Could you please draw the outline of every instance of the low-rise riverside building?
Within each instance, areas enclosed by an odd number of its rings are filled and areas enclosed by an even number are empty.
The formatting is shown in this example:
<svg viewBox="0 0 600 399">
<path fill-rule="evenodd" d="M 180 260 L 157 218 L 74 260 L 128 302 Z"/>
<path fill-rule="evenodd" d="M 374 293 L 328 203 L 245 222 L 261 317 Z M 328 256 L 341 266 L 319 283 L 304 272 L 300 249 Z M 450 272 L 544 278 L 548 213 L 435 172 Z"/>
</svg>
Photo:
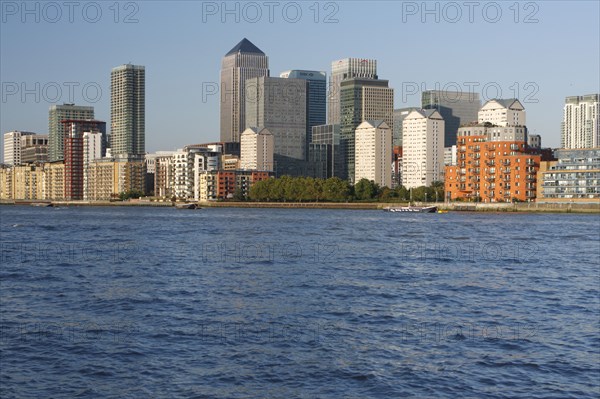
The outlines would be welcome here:
<svg viewBox="0 0 600 399">
<path fill-rule="evenodd" d="M 560 149 L 555 151 L 557 161 L 543 163 L 540 173 L 538 189 L 539 200 L 547 202 L 558 202 L 571 201 L 575 202 L 600 201 L 600 147 L 585 149 Z"/>
</svg>

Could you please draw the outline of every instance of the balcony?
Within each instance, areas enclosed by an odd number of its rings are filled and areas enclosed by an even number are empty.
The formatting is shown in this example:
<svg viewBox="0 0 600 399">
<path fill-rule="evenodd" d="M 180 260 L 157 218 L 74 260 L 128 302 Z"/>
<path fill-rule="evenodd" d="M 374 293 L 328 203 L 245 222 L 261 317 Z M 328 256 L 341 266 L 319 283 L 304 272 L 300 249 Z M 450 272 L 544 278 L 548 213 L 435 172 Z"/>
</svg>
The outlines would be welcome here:
<svg viewBox="0 0 600 399">
<path fill-rule="evenodd" d="M 535 176 L 531 175 L 527 175 L 526 178 L 527 181 L 536 181 L 536 180 Z"/>
<path fill-rule="evenodd" d="M 506 159 L 507 160 L 502 161 L 502 165 L 506 166 L 510 166 L 511 164 L 510 160 Z"/>
<path fill-rule="evenodd" d="M 534 198 L 536 195 L 535 191 L 527 191 L 526 193 L 526 197 L 529 198 Z"/>
<path fill-rule="evenodd" d="M 533 173 L 535 172 L 535 168 L 531 167 L 527 167 L 526 170 L 527 173 Z"/>
<path fill-rule="evenodd" d="M 473 149 L 474 152 L 479 152 L 480 150 L 480 146 L 475 146 Z"/>
<path fill-rule="evenodd" d="M 527 183 L 526 188 L 531 190 L 535 190 L 536 186 L 535 188 L 535 184 L 528 184 Z"/>
<path fill-rule="evenodd" d="M 535 165 L 535 161 L 532 159 L 527 159 L 526 161 L 526 165 L 532 166 Z"/>
<path fill-rule="evenodd" d="M 489 155 L 488 153 L 488 158 L 491 159 L 495 159 L 495 155 L 494 153 L 490 153 Z"/>
<path fill-rule="evenodd" d="M 491 162 L 489 159 L 487 162 L 486 160 L 486 165 L 489 166 L 495 166 L 495 161 L 491 160 Z"/>
<path fill-rule="evenodd" d="M 489 182 L 493 182 L 495 181 L 495 177 L 491 176 L 487 176 L 485 180 L 487 180 Z"/>
</svg>

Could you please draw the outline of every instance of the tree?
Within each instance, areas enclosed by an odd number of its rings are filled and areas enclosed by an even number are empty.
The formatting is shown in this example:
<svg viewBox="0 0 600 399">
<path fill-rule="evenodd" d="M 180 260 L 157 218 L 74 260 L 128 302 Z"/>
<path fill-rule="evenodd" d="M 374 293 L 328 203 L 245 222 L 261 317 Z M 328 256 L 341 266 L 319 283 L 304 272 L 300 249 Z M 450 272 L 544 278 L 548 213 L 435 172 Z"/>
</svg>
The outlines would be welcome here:
<svg viewBox="0 0 600 399">
<path fill-rule="evenodd" d="M 364 178 L 354 185 L 354 195 L 357 200 L 370 200 L 376 197 L 379 191 L 378 185 L 373 182 L 365 178 Z"/>
</svg>

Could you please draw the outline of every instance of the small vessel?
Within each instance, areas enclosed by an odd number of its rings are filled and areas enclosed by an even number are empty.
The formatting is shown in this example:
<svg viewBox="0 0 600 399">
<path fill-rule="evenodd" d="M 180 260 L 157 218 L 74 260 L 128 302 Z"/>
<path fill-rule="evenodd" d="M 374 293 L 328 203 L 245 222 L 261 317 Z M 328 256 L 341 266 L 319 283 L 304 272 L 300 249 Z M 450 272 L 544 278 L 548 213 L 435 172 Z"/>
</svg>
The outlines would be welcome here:
<svg viewBox="0 0 600 399">
<path fill-rule="evenodd" d="M 35 202 L 37 203 L 32 203 L 29 205 L 36 207 L 51 207 L 53 206 L 52 203 L 48 202 Z"/>
<path fill-rule="evenodd" d="M 437 211 L 437 207 L 435 206 L 426 206 L 422 207 L 416 206 L 405 206 L 401 207 L 388 207 L 384 208 L 385 211 L 392 212 L 406 212 L 427 213 L 436 213 Z"/>
<path fill-rule="evenodd" d="M 197 205 L 194 203 L 184 203 L 182 204 L 177 204 L 175 205 L 176 209 L 197 209 Z"/>
</svg>

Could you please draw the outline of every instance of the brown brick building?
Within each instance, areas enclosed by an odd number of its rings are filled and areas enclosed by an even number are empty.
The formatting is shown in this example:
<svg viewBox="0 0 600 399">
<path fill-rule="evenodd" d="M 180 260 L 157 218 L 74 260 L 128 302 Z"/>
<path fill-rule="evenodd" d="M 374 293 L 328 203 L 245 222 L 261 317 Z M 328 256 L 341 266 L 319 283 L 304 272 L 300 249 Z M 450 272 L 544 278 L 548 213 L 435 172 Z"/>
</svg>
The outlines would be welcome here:
<svg viewBox="0 0 600 399">
<path fill-rule="evenodd" d="M 527 147 L 527 134 L 525 126 L 517 126 L 503 127 L 487 124 L 462 127 L 458 130 L 457 144 L 457 165 L 447 166 L 445 170 L 445 187 L 446 199 L 450 201 L 458 200 L 489 202 L 533 201 L 536 197 L 536 177 L 542 156 Z"/>
</svg>

